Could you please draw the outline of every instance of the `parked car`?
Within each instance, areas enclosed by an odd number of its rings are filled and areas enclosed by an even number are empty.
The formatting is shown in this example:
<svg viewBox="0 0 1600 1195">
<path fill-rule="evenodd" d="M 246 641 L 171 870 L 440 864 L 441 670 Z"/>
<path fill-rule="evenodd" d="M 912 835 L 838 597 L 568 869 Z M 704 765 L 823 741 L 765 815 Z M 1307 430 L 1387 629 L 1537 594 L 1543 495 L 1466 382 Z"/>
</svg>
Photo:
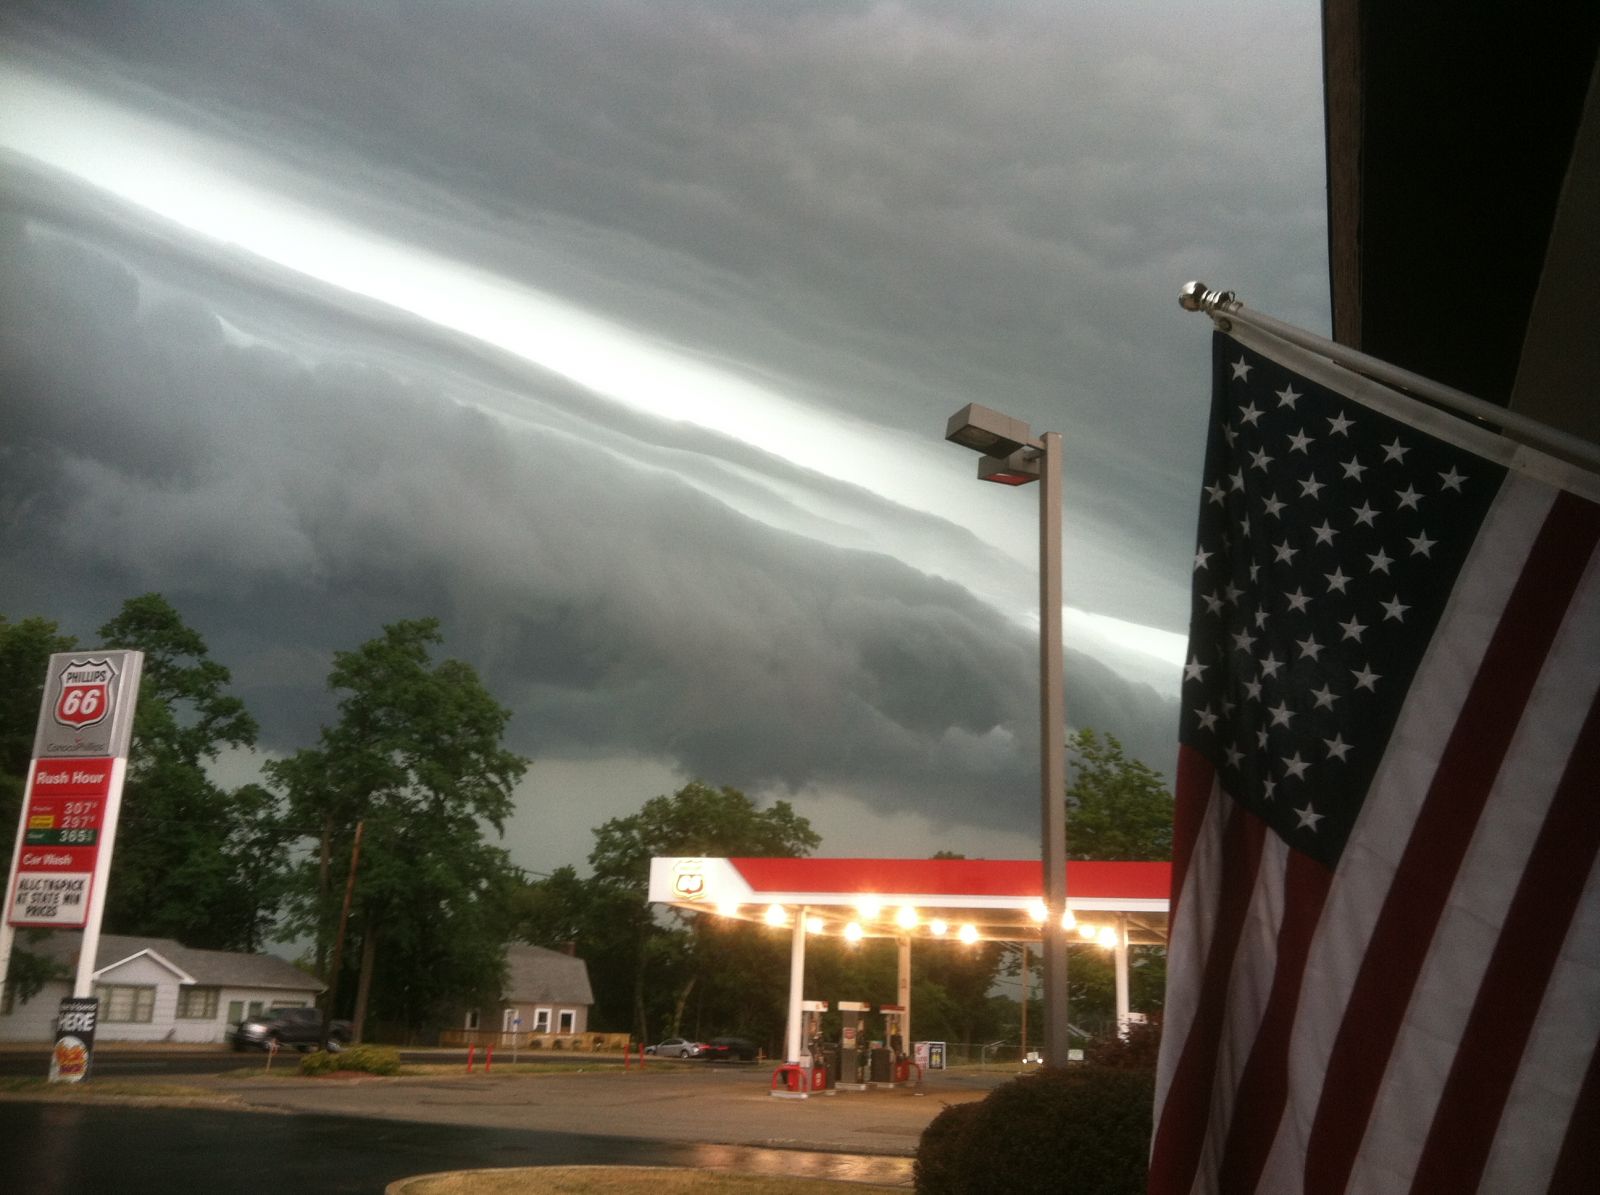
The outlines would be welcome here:
<svg viewBox="0 0 1600 1195">
<path fill-rule="evenodd" d="M 293 1048 L 303 1052 L 320 1046 L 322 1039 L 322 1013 L 314 1007 L 277 1008 L 266 1014 L 241 1021 L 228 1036 L 236 1052 L 248 1049 L 270 1049 L 275 1042 L 279 1048 Z M 352 1035 L 350 1023 L 341 1019 L 330 1022 L 328 1050 L 336 1052 L 350 1043 Z"/>
<path fill-rule="evenodd" d="M 719 1052 L 713 1056 L 744 1061 L 755 1060 L 758 1052 L 757 1046 L 749 1040 L 734 1036 L 722 1036 L 711 1039 L 710 1046 Z"/>
<path fill-rule="evenodd" d="M 655 1045 L 646 1047 L 646 1053 L 664 1057 L 690 1058 L 699 1056 L 707 1048 L 707 1044 L 680 1037 L 670 1037 Z"/>
</svg>

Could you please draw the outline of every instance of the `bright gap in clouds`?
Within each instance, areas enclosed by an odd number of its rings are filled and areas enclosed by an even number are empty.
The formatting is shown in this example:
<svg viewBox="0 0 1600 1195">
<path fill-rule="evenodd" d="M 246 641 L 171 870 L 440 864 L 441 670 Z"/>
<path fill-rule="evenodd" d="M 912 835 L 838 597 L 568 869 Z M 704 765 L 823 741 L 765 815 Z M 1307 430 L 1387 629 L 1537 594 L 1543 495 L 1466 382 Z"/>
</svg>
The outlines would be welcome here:
<svg viewBox="0 0 1600 1195">
<path fill-rule="evenodd" d="M 933 450 L 887 431 L 838 415 L 825 427 L 812 410 L 743 379 L 537 290 L 349 225 L 329 214 L 240 182 L 206 163 L 238 153 L 11 65 L 0 69 L 0 138 L 6 147 L 73 176 L 221 244 L 227 244 L 321 282 L 385 304 L 524 358 L 609 398 L 658 416 L 712 428 L 824 475 L 853 482 L 911 508 L 927 509 L 930 496 L 919 487 L 923 462 L 906 459 Z"/>
<path fill-rule="evenodd" d="M 229 245 L 323 283 L 377 301 L 516 355 L 634 409 L 716 430 L 818 473 L 858 485 L 911 510 L 923 510 L 975 531 L 1031 573 L 1036 550 L 1031 519 L 1007 518 L 997 527 L 986 518 L 989 506 L 971 493 L 966 464 L 931 433 L 925 440 L 807 406 L 697 357 L 532 288 L 362 229 L 289 198 L 246 184 L 210 163 L 247 160 L 241 147 L 213 142 L 14 64 L 0 64 L 0 144 L 225 246 Z M 1126 660 L 1129 652 L 1144 659 L 1139 678 L 1158 685 L 1183 658 L 1183 636 L 1069 609 L 1069 630 Z M 1007 613 L 1036 625 L 1037 613 L 1024 605 Z M 991 600 L 1005 600 L 975 577 L 967 579 Z M 251 174 L 271 176 L 273 165 L 251 160 Z M 918 560 L 917 565 L 937 572 L 949 567 Z M 950 484 L 928 484 L 945 475 Z"/>
</svg>

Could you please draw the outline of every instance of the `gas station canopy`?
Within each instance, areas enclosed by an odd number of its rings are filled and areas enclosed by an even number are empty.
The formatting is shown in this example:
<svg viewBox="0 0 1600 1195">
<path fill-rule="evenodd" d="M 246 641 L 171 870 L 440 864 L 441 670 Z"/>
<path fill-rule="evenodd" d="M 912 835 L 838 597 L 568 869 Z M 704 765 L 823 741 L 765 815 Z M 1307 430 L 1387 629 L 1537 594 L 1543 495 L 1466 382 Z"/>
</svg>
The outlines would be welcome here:
<svg viewBox="0 0 1600 1195">
<path fill-rule="evenodd" d="M 648 900 L 678 909 L 791 928 L 795 916 L 805 916 L 807 933 L 824 936 L 902 938 L 926 941 L 1039 940 L 1044 916 L 1042 870 L 1040 860 L 656 857 L 651 862 Z M 1165 944 L 1170 886 L 1169 862 L 1069 861 L 1067 874 L 1069 925 L 1086 939 L 1101 939 L 1122 929 L 1127 944 Z"/>
</svg>

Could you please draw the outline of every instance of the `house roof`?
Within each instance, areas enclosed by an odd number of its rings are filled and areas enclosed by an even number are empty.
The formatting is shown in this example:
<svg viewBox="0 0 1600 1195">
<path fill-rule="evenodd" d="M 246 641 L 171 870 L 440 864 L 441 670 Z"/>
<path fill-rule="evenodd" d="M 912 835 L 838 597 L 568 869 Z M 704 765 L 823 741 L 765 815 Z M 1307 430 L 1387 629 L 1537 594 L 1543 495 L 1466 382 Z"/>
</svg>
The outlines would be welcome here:
<svg viewBox="0 0 1600 1195">
<path fill-rule="evenodd" d="M 582 959 L 554 950 L 521 943 L 509 945 L 506 950 L 507 976 L 503 999 L 508 1002 L 521 1002 L 576 1005 L 592 1005 L 594 1001 L 586 964 Z"/>
<path fill-rule="evenodd" d="M 95 959 L 97 976 L 142 954 L 173 971 L 179 982 L 201 986 L 262 988 L 317 992 L 324 987 L 317 979 L 282 959 L 270 955 L 188 948 L 173 939 L 124 935 L 102 934 Z M 17 942 L 20 949 L 50 958 L 67 967 L 74 966 L 81 947 L 82 933 L 56 931 L 40 943 Z"/>
</svg>

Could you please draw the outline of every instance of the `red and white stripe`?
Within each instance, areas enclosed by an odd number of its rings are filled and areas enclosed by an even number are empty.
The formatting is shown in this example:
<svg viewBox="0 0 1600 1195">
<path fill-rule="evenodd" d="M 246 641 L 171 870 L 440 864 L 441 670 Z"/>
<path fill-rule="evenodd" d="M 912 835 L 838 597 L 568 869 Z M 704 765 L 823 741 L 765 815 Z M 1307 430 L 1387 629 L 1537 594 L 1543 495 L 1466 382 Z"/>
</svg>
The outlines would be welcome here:
<svg viewBox="0 0 1600 1195">
<path fill-rule="evenodd" d="M 1180 765 L 1171 958 L 1150 1192 L 1559 1191 L 1597 1165 L 1585 1126 L 1595 1125 L 1595 1045 L 1600 1026 L 1600 799 L 1600 506 L 1515 473 L 1508 477 L 1477 539 L 1416 677 L 1353 834 L 1333 875 L 1287 847 L 1219 791 L 1209 765 L 1185 747 Z"/>
</svg>

